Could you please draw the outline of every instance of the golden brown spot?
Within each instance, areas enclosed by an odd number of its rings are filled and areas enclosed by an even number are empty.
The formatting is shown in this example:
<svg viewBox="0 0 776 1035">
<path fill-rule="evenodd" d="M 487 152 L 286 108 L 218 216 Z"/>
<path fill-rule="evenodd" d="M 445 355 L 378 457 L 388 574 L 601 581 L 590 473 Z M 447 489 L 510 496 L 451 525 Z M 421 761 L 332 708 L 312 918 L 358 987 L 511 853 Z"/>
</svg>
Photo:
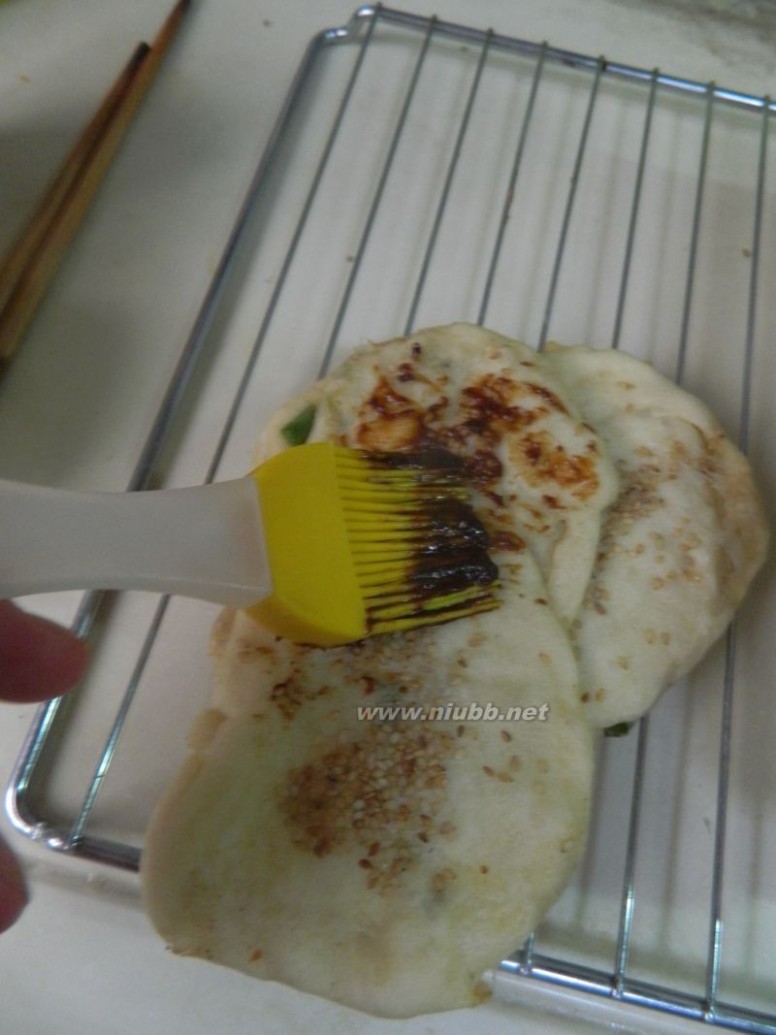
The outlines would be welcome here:
<svg viewBox="0 0 776 1035">
<path fill-rule="evenodd" d="M 375 678 L 369 675 L 362 675 L 359 680 L 359 684 L 363 694 L 368 695 L 374 692 L 376 686 L 376 682 Z"/>
<path fill-rule="evenodd" d="M 386 377 L 382 376 L 370 396 L 361 407 L 356 437 L 359 445 L 364 448 L 380 451 L 400 450 L 418 444 L 423 428 L 423 417 L 416 404 L 393 387 Z"/>
<path fill-rule="evenodd" d="M 305 697 L 305 692 L 292 678 L 274 684 L 269 694 L 270 701 L 277 706 L 284 718 L 290 720 L 304 701 Z"/>
<path fill-rule="evenodd" d="M 499 529 L 495 529 L 490 532 L 489 537 L 490 549 L 495 552 L 522 552 L 525 548 L 525 542 L 521 537 L 511 530 Z"/>
<path fill-rule="evenodd" d="M 503 476 L 503 464 L 499 458 L 493 450 L 478 449 L 467 459 L 466 468 L 469 479 L 476 485 L 483 486 L 497 481 Z"/>
<path fill-rule="evenodd" d="M 358 866 L 369 873 L 368 886 L 384 888 L 400 882 L 402 874 L 414 864 L 418 841 L 426 843 L 439 836 L 448 836 L 450 828 L 443 811 L 447 790 L 446 758 L 456 749 L 456 737 L 446 729 L 434 729 L 399 723 L 391 725 L 373 725 L 357 740 L 346 739 L 308 763 L 290 771 L 279 802 L 295 847 L 321 857 L 340 851 L 359 849 Z"/>
<path fill-rule="evenodd" d="M 461 407 L 465 415 L 463 423 L 469 431 L 491 439 L 501 436 L 505 432 L 534 422 L 539 414 L 538 410 L 515 405 L 514 400 L 517 387 L 516 382 L 510 377 L 497 374 L 487 374 L 477 383 L 464 388 L 461 393 Z"/>
<path fill-rule="evenodd" d="M 645 463 L 632 471 L 620 466 L 620 474 L 622 481 L 620 492 L 615 504 L 611 507 L 601 536 L 601 547 L 598 557 L 599 563 L 617 550 L 620 539 L 630 529 L 634 522 L 654 512 L 661 504 L 660 485 L 663 479 L 663 475 L 659 466 L 655 464 Z M 652 533 L 653 539 L 658 534 Z"/>
<path fill-rule="evenodd" d="M 551 408 L 563 414 L 567 414 L 568 410 L 558 396 L 545 386 L 529 382 L 525 382 L 524 388 L 531 394 L 539 398 Z"/>
<path fill-rule="evenodd" d="M 523 460 L 522 473 L 528 483 L 535 486 L 551 482 L 561 488 L 569 490 L 576 499 L 585 500 L 597 490 L 598 484 L 595 461 L 589 456 L 569 453 L 562 444 L 558 443 L 546 431 L 534 431 L 523 436 L 518 445 Z"/>
<path fill-rule="evenodd" d="M 446 885 L 452 880 L 456 879 L 456 874 L 449 866 L 433 874 L 431 879 L 432 887 L 435 893 L 439 893 L 443 891 Z"/>
<path fill-rule="evenodd" d="M 480 979 L 475 986 L 474 991 L 474 997 L 475 1005 L 489 1001 L 493 994 L 491 989 L 484 981 Z"/>
</svg>

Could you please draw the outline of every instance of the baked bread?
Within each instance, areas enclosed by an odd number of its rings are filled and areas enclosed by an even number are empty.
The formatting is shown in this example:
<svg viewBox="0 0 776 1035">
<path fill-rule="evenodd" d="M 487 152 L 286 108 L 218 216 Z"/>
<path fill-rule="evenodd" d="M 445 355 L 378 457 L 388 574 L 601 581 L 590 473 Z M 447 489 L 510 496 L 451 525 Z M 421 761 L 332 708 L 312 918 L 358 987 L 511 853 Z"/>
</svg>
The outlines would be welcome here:
<svg viewBox="0 0 776 1035">
<path fill-rule="evenodd" d="M 572 629 L 579 665 L 583 699 L 590 722 L 603 727 L 634 720 L 645 713 L 667 687 L 689 672 L 727 628 L 749 585 L 765 559 L 769 539 L 765 513 L 748 463 L 704 404 L 644 363 L 619 351 L 549 345 L 545 359 L 583 415 L 601 437 L 621 479 L 617 499 L 607 512 L 590 583 Z"/>
<path fill-rule="evenodd" d="M 467 460 L 475 508 L 489 533 L 501 580 L 499 610 L 460 621 L 327 650 L 281 641 L 242 614 L 226 611 L 215 625 L 212 643 L 215 672 L 213 707 L 201 716 L 190 736 L 191 755 L 155 810 L 143 857 L 143 885 L 148 914 L 170 947 L 374 1013 L 398 1018 L 472 1004 L 485 994 L 480 975 L 521 944 L 565 886 L 585 846 L 598 728 L 636 718 L 719 637 L 764 557 L 768 538 L 763 512 L 747 463 L 703 405 L 640 362 L 619 353 L 556 346 L 541 354 L 482 328 L 459 324 L 357 349 L 341 367 L 280 409 L 260 437 L 255 463 L 305 438 L 330 440 L 380 451 L 442 446 Z"/>
<path fill-rule="evenodd" d="M 283 432 L 316 407 L 308 434 L 381 450 L 442 444 L 470 460 L 477 509 L 491 534 L 501 580 L 501 608 L 469 619 L 325 651 L 278 640 L 242 614 L 225 613 L 214 631 L 215 697 L 194 734 L 192 755 L 155 812 L 143 857 L 144 894 L 150 917 L 171 947 L 376 1013 L 400 1017 L 475 1003 L 483 995 L 482 971 L 519 947 L 566 884 L 584 849 L 593 774 L 594 733 L 584 718 L 571 645 L 550 598 L 548 583 L 581 599 L 594 555 L 601 513 L 617 484 L 596 435 L 573 416 L 530 350 L 474 328 L 459 327 L 359 350 L 338 370 L 280 411 L 263 436 L 256 461 L 288 445 Z M 395 719 L 387 712 L 363 718 L 360 708 L 399 708 Z M 560 559 L 567 548 L 578 568 Z M 401 708 L 420 709 L 414 719 Z"/>
</svg>

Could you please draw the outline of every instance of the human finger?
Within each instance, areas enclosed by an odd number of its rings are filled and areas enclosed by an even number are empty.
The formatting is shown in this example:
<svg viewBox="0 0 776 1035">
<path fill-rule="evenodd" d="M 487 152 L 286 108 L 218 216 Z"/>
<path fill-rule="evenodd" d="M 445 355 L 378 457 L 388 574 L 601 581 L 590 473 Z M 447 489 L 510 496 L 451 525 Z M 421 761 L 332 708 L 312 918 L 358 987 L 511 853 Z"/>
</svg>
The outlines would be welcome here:
<svg viewBox="0 0 776 1035">
<path fill-rule="evenodd" d="M 82 676 L 87 663 L 87 650 L 85 644 L 66 629 L 46 619 L 26 613 L 9 601 L 0 601 L 0 699 L 16 702 L 31 702 L 59 696 L 74 686 Z"/>
<path fill-rule="evenodd" d="M 0 838 L 0 934 L 13 925 L 27 904 L 28 898 L 21 868 L 17 860 L 4 841 Z"/>
</svg>

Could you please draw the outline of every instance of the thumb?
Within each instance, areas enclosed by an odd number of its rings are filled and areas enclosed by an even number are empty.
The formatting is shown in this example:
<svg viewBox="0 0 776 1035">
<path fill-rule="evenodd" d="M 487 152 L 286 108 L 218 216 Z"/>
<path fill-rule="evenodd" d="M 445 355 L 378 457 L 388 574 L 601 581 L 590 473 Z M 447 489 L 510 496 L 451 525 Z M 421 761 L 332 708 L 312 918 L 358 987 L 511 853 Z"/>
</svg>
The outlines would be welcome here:
<svg viewBox="0 0 776 1035">
<path fill-rule="evenodd" d="M 14 924 L 27 904 L 28 898 L 20 865 L 4 841 L 0 838 L 0 934 Z"/>
<path fill-rule="evenodd" d="M 70 689 L 81 678 L 87 662 L 87 651 L 84 643 L 67 630 L 52 622 L 23 612 L 9 601 L 0 600 L 0 699 L 17 702 L 30 702 L 58 696 Z"/>
</svg>

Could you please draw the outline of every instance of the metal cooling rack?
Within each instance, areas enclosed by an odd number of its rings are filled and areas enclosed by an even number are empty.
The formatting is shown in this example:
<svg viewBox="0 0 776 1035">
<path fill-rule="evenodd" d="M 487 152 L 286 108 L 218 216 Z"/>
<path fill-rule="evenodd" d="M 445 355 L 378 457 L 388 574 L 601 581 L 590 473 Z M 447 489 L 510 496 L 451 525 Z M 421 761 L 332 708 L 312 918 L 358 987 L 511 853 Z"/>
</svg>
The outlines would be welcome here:
<svg viewBox="0 0 776 1035">
<path fill-rule="evenodd" d="M 210 400 L 208 366 L 237 356 L 204 481 L 245 469 L 251 437 L 276 402 L 315 378 L 354 343 L 460 319 L 483 323 L 540 347 L 550 338 L 635 351 L 708 400 L 754 462 L 767 493 L 776 480 L 768 446 L 775 374 L 766 333 L 776 306 L 760 285 L 774 283 L 776 252 L 766 231 L 774 197 L 770 99 L 403 12 L 372 6 L 360 8 L 346 26 L 324 31 L 311 42 L 239 214 L 128 487 L 134 490 L 174 477 L 176 451 Z M 718 651 L 626 737 L 604 741 L 590 850 L 576 882 L 519 954 L 503 962 L 494 983 L 509 998 L 524 999 L 530 989 L 552 989 L 558 1004 L 634 1004 L 740 1031 L 776 1033 L 776 980 L 772 975 L 776 846 L 765 819 L 776 780 L 770 749 L 776 731 L 768 702 L 770 596 L 766 577 Z M 77 633 L 108 643 L 117 624 L 134 646 L 123 683 L 45 705 L 36 716 L 5 800 L 16 828 L 54 850 L 129 870 L 137 869 L 147 815 L 184 749 L 169 747 L 207 698 L 206 673 L 196 694 L 159 712 L 177 668 L 159 669 L 181 627 L 204 636 L 213 613 L 184 602 L 89 594 L 74 620 Z M 254 299 L 257 336 L 226 346 L 222 339 L 224 312 L 237 296 Z M 57 797 L 50 786 L 67 784 L 67 766 L 76 773 L 74 795 Z M 82 721 L 97 698 L 103 702 L 96 724 Z"/>
</svg>

